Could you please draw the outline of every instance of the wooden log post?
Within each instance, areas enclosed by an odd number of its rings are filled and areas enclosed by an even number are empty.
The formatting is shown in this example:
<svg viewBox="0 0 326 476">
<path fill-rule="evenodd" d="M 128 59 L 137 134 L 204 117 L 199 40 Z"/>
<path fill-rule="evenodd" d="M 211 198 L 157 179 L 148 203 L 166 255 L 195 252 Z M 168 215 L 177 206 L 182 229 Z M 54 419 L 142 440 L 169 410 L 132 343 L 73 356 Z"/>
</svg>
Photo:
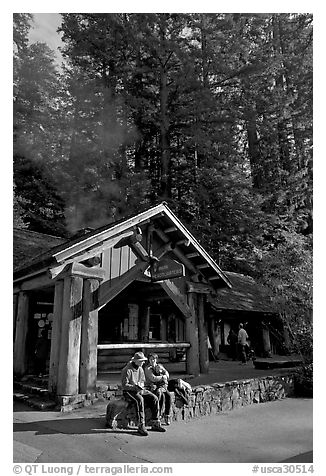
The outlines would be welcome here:
<svg viewBox="0 0 326 476">
<path fill-rule="evenodd" d="M 192 312 L 191 313 L 192 315 L 185 320 L 186 330 L 186 340 L 191 344 L 187 351 L 187 361 L 186 366 L 188 374 L 199 375 L 200 371 L 199 360 L 199 353 L 198 330 L 198 319 L 196 309 L 196 294 L 190 291 L 187 296 L 188 305 Z"/>
<path fill-rule="evenodd" d="M 17 375 L 24 375 L 27 369 L 26 341 L 27 332 L 28 328 L 29 304 L 29 297 L 28 293 L 24 292 L 20 292 L 18 296 L 16 327 L 14 347 L 14 373 Z"/>
<path fill-rule="evenodd" d="M 81 339 L 80 362 L 79 389 L 80 393 L 92 393 L 96 390 L 97 376 L 97 354 L 98 332 L 98 309 L 99 305 L 98 300 L 99 284 L 100 284 L 98 279 L 85 279 L 83 289 L 83 301 L 82 322 Z"/>
<path fill-rule="evenodd" d="M 149 338 L 149 334 L 150 314 L 150 306 L 145 306 L 147 307 L 142 308 L 140 314 L 140 328 L 139 326 L 140 338 L 141 342 L 148 342 Z"/>
<path fill-rule="evenodd" d="M 291 347 L 291 343 L 288 325 L 284 324 L 283 329 L 283 334 L 284 344 L 286 351 L 290 352 Z"/>
<path fill-rule="evenodd" d="M 48 387 L 49 393 L 57 394 L 58 372 L 61 340 L 62 324 L 63 296 L 64 280 L 59 280 L 55 283 L 54 300 L 53 321 L 52 325 L 51 344 L 50 354 L 49 377 Z"/>
<path fill-rule="evenodd" d="M 13 338 L 15 342 L 15 336 L 16 324 L 17 316 L 18 298 L 18 293 L 14 293 L 13 296 Z"/>
<path fill-rule="evenodd" d="M 198 323 L 199 345 L 199 357 L 200 373 L 206 374 L 209 370 L 209 365 L 208 344 L 208 335 L 207 326 L 205 322 L 205 314 L 204 309 L 205 303 L 204 298 L 204 294 L 201 293 L 197 294 L 198 306 Z"/>
<path fill-rule="evenodd" d="M 216 323 L 214 316 L 211 315 L 209 319 L 209 323 L 208 330 L 210 341 L 212 347 L 212 351 L 215 359 L 218 359 L 219 349 L 219 341 L 220 343 L 219 336 L 219 327 Z"/>
<path fill-rule="evenodd" d="M 263 327 L 262 330 L 263 349 L 264 355 L 268 357 L 272 356 L 271 355 L 271 349 L 270 338 L 270 334 L 268 329 Z"/>
<path fill-rule="evenodd" d="M 64 280 L 62 318 L 61 335 L 61 340 L 58 372 L 57 395 L 63 396 L 66 395 L 75 395 L 79 393 L 79 375 L 80 353 L 81 333 L 82 311 L 82 300 L 83 278 L 79 276 L 66 276 Z"/>
</svg>

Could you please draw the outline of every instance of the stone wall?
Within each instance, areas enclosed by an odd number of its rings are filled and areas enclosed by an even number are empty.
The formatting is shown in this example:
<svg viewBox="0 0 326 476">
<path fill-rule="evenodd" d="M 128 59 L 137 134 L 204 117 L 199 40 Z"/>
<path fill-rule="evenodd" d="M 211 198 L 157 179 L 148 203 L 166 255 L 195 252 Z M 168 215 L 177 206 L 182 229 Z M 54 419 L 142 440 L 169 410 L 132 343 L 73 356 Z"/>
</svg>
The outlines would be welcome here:
<svg viewBox="0 0 326 476">
<path fill-rule="evenodd" d="M 250 379 L 233 381 L 225 383 L 218 383 L 194 387 L 189 400 L 189 405 L 183 405 L 172 392 L 172 421 L 187 421 L 191 419 L 227 411 L 247 405 L 256 404 L 285 398 L 294 394 L 294 379 L 293 375 L 272 376 Z M 121 390 L 115 390 L 113 389 L 106 392 L 106 398 L 110 399 L 107 410 L 107 427 L 111 427 L 125 428 L 129 425 L 137 425 L 137 420 L 135 408 L 131 406 L 123 399 Z M 148 409 L 146 416 L 146 423 L 150 423 L 150 413 Z"/>
</svg>

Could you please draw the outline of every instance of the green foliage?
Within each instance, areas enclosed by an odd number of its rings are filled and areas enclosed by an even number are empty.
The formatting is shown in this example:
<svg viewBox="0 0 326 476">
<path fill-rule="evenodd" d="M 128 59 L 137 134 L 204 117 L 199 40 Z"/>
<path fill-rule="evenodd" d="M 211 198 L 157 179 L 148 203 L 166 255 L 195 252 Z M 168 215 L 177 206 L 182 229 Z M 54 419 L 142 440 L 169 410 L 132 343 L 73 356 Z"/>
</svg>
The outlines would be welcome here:
<svg viewBox="0 0 326 476">
<path fill-rule="evenodd" d="M 311 239 L 292 231 L 292 232 L 279 228 L 270 230 L 262 247 L 254 249 L 246 264 L 250 266 L 252 276 L 270 289 L 273 295 L 273 302 L 282 317 L 284 326 L 288 329 L 292 343 L 292 350 L 302 356 L 305 362 L 312 361 L 313 341 L 312 314 L 313 303 L 312 298 L 312 244 Z"/>
<path fill-rule="evenodd" d="M 295 373 L 295 392 L 297 396 L 302 397 L 313 397 L 313 365 L 312 363 L 304 365 Z"/>
</svg>

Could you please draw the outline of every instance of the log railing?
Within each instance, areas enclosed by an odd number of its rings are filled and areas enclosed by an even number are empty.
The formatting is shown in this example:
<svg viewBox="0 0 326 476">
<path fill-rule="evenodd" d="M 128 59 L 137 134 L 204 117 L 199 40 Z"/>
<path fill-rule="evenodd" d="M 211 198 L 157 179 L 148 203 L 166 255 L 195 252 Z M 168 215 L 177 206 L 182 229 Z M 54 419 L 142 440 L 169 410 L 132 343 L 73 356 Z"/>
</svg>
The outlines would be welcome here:
<svg viewBox="0 0 326 476">
<path fill-rule="evenodd" d="M 148 343 L 138 342 L 140 343 L 126 343 L 104 344 L 98 344 L 97 347 L 98 350 L 107 349 L 136 349 L 145 348 L 143 349 L 149 348 L 153 349 L 155 348 L 159 349 L 164 348 L 186 348 L 190 347 L 190 344 L 186 342 L 170 343 L 162 343 L 158 342 Z"/>
</svg>

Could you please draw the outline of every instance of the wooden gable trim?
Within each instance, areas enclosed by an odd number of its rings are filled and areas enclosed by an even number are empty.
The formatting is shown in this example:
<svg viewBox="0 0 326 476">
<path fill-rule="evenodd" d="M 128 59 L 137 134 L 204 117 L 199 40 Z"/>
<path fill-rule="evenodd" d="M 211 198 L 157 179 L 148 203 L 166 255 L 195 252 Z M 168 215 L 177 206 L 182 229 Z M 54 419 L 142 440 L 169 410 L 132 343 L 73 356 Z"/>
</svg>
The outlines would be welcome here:
<svg viewBox="0 0 326 476">
<path fill-rule="evenodd" d="M 101 253 L 107 249 L 112 247 L 118 243 L 122 239 L 133 236 L 134 232 L 135 231 L 131 230 L 113 237 L 106 240 L 102 240 L 98 244 L 78 252 L 73 255 L 73 257 L 66 259 L 64 257 L 64 252 L 53 255 L 58 263 L 64 261 L 65 264 L 71 263 L 77 260 L 79 261 L 83 261 L 93 256 Z"/>
<path fill-rule="evenodd" d="M 164 204 L 161 204 L 148 210 L 122 222 L 112 226 L 108 229 L 102 231 L 90 237 L 76 243 L 53 255 L 57 262 L 60 262 L 78 254 L 85 250 L 85 248 L 90 248 L 111 238 L 115 237 L 140 224 L 145 222 L 149 219 L 162 213 L 166 208 Z M 123 238 L 119 235 L 119 239 Z"/>
</svg>

